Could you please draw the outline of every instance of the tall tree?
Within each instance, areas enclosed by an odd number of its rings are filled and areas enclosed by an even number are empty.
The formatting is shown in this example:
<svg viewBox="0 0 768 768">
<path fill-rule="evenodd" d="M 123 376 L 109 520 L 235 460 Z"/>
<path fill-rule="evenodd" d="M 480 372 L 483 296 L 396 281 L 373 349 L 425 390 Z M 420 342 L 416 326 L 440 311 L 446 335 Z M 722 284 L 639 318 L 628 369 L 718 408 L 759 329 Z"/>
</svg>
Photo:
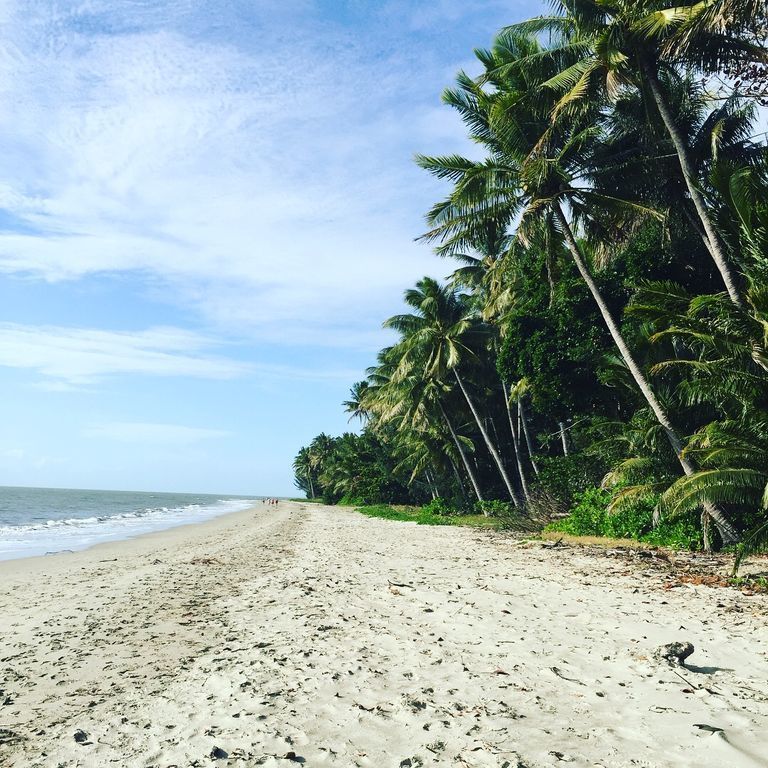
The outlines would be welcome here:
<svg viewBox="0 0 768 768">
<path fill-rule="evenodd" d="M 653 213 L 637 204 L 612 198 L 580 183 L 591 168 L 591 152 L 602 136 L 594 116 L 582 110 L 554 124 L 550 123 L 551 102 L 542 96 L 542 69 L 534 71 L 510 65 L 546 51 L 533 37 L 516 34 L 501 35 L 493 51 L 478 53 L 487 70 L 482 81 L 492 85 L 487 89 L 463 75 L 459 76 L 460 97 L 449 91 L 445 100 L 457 106 L 475 141 L 486 147 L 489 156 L 480 162 L 458 157 L 417 157 L 419 164 L 438 177 L 453 180 L 455 188 L 446 202 L 432 209 L 429 220 L 435 225 L 429 236 L 455 242 L 475 210 L 480 218 L 492 211 L 501 219 L 501 209 L 508 209 L 507 219 L 521 211 L 521 230 L 531 218 L 550 215 L 595 303 L 613 341 L 639 390 L 660 423 L 684 473 L 691 476 L 696 468 L 684 454 L 682 442 L 670 418 L 635 359 L 593 277 L 564 205 L 575 221 L 586 221 L 606 232 L 606 220 L 619 221 Z M 722 510 L 707 501 L 704 509 L 714 519 L 725 543 L 738 540 L 738 533 Z M 593 111 L 600 110 L 600 103 L 593 104 Z"/>
<path fill-rule="evenodd" d="M 404 351 L 399 368 L 401 376 L 408 375 L 416 366 L 422 370 L 426 378 L 442 381 L 452 374 L 470 409 L 487 448 L 493 459 L 514 505 L 520 507 L 520 502 L 498 449 L 491 439 L 467 381 L 460 372 L 460 366 L 477 358 L 477 352 L 489 330 L 453 289 L 438 284 L 434 279 L 425 277 L 405 293 L 405 301 L 416 313 L 392 316 L 385 323 L 385 327 L 393 328 L 402 334 Z"/>
<path fill-rule="evenodd" d="M 598 90 L 613 100 L 627 87 L 647 89 L 665 126 L 676 152 L 683 178 L 703 231 L 705 244 L 718 269 L 731 301 L 739 307 L 742 303 L 735 274 L 697 175 L 691 149 L 673 111 L 665 82 L 665 74 L 681 65 L 695 65 L 707 72 L 727 61 L 733 62 L 756 57 L 765 61 L 765 51 L 746 40 L 744 33 L 764 9 L 763 4 L 750 0 L 738 4 L 732 0 L 716 2 L 673 3 L 659 0 L 556 0 L 556 15 L 531 20 L 508 28 L 520 32 L 548 32 L 558 40 L 544 55 L 550 63 L 555 62 L 559 69 L 541 84 L 559 92 L 560 96 L 553 109 L 555 117 L 589 108 L 602 97 Z M 541 62 L 542 56 L 538 54 L 515 65 L 525 67 Z"/>
</svg>

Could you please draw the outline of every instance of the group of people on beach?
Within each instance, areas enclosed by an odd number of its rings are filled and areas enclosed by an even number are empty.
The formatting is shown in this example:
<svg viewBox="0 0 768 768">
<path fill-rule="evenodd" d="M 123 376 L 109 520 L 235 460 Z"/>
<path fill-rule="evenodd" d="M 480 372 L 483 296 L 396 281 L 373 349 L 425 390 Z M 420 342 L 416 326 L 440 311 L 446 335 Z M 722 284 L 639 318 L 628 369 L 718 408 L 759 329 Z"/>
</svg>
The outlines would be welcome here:
<svg viewBox="0 0 768 768">
<path fill-rule="evenodd" d="M 263 504 L 277 505 L 279 501 L 279 499 L 275 498 L 265 498 L 263 499 L 262 500 Z"/>
</svg>

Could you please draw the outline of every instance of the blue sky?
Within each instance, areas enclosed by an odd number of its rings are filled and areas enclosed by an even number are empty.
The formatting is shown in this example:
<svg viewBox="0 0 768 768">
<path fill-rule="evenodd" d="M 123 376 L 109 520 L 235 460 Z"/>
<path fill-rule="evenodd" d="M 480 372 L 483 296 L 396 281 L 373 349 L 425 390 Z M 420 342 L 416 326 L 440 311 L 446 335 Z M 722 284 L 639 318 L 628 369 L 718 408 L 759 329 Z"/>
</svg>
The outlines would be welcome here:
<svg viewBox="0 0 768 768">
<path fill-rule="evenodd" d="M 444 190 L 411 163 L 414 152 L 466 151 L 462 124 L 440 101 L 440 93 L 502 25 L 542 12 L 540 2 L 516 1 L 218 0 L 3 0 L 0 4 L 0 341 L 0 484 L 260 494 L 293 494 L 291 462 L 298 448 L 321 431 L 337 434 L 349 428 L 341 403 L 388 338 L 380 322 L 401 309 L 401 292 L 424 274 L 443 276 L 452 268 L 413 240 L 423 231 L 423 214 Z"/>
</svg>

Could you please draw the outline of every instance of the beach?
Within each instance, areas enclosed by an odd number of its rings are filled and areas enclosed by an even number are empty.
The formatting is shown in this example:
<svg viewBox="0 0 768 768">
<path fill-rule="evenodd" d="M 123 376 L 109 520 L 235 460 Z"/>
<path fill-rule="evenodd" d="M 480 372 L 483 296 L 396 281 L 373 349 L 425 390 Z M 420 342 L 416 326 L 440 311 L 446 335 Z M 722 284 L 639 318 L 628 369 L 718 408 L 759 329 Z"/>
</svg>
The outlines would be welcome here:
<svg viewBox="0 0 768 768">
<path fill-rule="evenodd" d="M 768 597 L 731 589 L 670 581 L 640 558 L 597 557 L 576 547 L 556 547 L 492 532 L 456 527 L 434 527 L 372 519 L 344 509 L 283 502 L 84 551 L 0 563 L 0 766 L 47 766 L 344 766 L 412 768 L 431 765 L 512 768 L 547 766 L 768 766 Z M 696 649 L 681 667 L 656 656 L 661 645 L 689 641 Z"/>
</svg>

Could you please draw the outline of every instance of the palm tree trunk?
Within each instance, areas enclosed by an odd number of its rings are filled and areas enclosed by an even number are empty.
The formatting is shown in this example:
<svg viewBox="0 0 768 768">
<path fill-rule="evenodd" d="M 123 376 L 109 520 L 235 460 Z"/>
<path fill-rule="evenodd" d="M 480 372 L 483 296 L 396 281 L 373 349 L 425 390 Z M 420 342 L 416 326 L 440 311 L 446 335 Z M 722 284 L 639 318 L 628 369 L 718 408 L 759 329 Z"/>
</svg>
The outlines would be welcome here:
<svg viewBox="0 0 768 768">
<path fill-rule="evenodd" d="M 663 95 L 657 72 L 648 61 L 642 61 L 642 67 L 655 102 L 675 148 L 680 164 L 685 182 L 699 218 L 706 234 L 705 243 L 721 275 L 731 301 L 738 307 L 743 307 L 743 303 L 737 289 L 735 279 L 727 258 L 722 242 L 714 226 L 703 196 L 698 187 L 695 171 L 683 135 L 676 124 L 671 111 Z"/>
<path fill-rule="evenodd" d="M 507 388 L 505 383 L 502 379 L 502 389 L 505 401 L 512 437 L 515 456 L 522 489 L 526 502 L 530 500 L 530 496 L 522 462 L 518 437 L 519 431 L 515 428 L 514 418 Z"/>
<path fill-rule="evenodd" d="M 307 474 L 307 478 L 309 483 L 310 489 L 311 498 L 315 498 L 312 480 L 311 474 L 308 470 Z"/>
<path fill-rule="evenodd" d="M 466 455 L 463 447 L 445 411 L 441 402 L 437 399 L 437 404 L 457 448 L 470 480 L 478 500 L 483 502 L 483 498 L 481 491 Z"/>
<path fill-rule="evenodd" d="M 438 493 L 437 493 L 431 477 L 429 471 L 425 469 L 424 474 L 433 500 L 438 497 Z"/>
<path fill-rule="evenodd" d="M 452 458 L 449 455 L 448 459 L 449 461 L 457 481 L 460 492 L 465 502 L 467 497 L 464 481 L 459 472 L 458 468 Z"/>
<path fill-rule="evenodd" d="M 704 552 L 711 552 L 712 548 L 711 535 L 711 519 L 709 515 L 706 511 L 702 511 L 700 519 L 702 529 L 703 545 Z"/>
<path fill-rule="evenodd" d="M 470 397 L 457 370 L 454 367 L 453 371 L 458 384 L 472 412 L 478 427 L 483 437 L 487 447 L 493 458 L 498 468 L 500 474 L 505 484 L 513 504 L 517 508 L 521 505 L 519 500 L 499 454 L 489 437 L 474 403 Z"/>
<path fill-rule="evenodd" d="M 523 397 L 518 397 L 518 413 L 522 426 L 522 430 L 525 437 L 529 459 L 533 469 L 537 477 L 539 476 L 539 471 L 536 462 L 535 462 L 528 422 L 524 409 Z"/>
<path fill-rule="evenodd" d="M 564 423 L 562 421 L 558 421 L 559 432 L 561 440 L 564 457 L 569 455 L 568 448 L 566 432 Z"/>
<path fill-rule="evenodd" d="M 560 205 L 556 203 L 554 209 L 554 215 L 563 234 L 566 244 L 579 271 L 597 305 L 612 338 L 643 396 L 661 425 L 686 476 L 690 476 L 696 471 L 694 466 L 683 453 L 682 443 L 665 411 L 657 399 L 646 378 L 635 361 L 612 316 L 596 284 L 588 270 L 570 226 L 563 213 Z M 705 502 L 703 506 L 717 526 L 724 544 L 734 543 L 739 540 L 738 532 L 722 511 L 709 502 Z"/>
</svg>

